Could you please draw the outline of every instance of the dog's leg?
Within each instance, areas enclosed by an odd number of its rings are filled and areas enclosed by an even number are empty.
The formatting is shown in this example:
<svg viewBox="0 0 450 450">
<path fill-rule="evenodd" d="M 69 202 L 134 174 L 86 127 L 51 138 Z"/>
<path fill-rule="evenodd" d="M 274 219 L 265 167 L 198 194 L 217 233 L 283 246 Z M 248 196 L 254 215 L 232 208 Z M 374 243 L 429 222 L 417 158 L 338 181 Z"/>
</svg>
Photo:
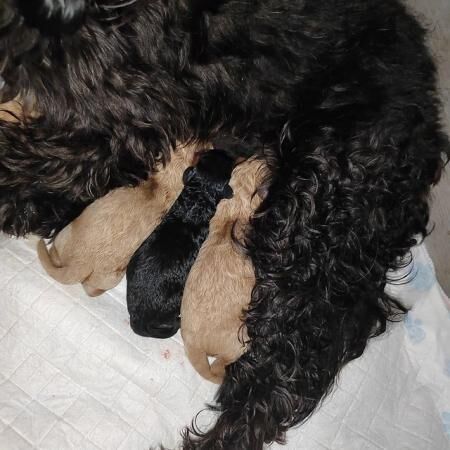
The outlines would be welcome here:
<svg viewBox="0 0 450 450">
<path fill-rule="evenodd" d="M 90 176 L 87 159 L 92 158 L 94 166 L 95 160 L 90 153 L 83 154 L 83 147 L 71 151 L 53 141 L 49 132 L 47 141 L 39 139 L 19 124 L 0 122 L 0 230 L 10 234 L 20 236 L 33 232 L 43 237 L 49 237 L 76 217 L 90 200 L 84 192 Z"/>
<path fill-rule="evenodd" d="M 107 291 L 93 287 L 90 286 L 84 283 L 82 285 L 84 290 L 89 297 L 97 297 L 105 293 Z"/>
<path fill-rule="evenodd" d="M 0 187 L 0 230 L 8 234 L 16 236 L 24 236 L 30 233 L 33 233 L 41 237 L 48 238 L 52 237 L 66 225 L 78 216 L 82 211 L 85 205 L 76 201 L 71 201 L 59 194 L 42 193 L 35 190 L 28 189 L 24 186 L 18 187 L 17 185 L 12 188 Z"/>
<path fill-rule="evenodd" d="M 68 129 L 54 130 L 35 119 L 23 124 L 0 121 L 0 230 L 15 235 L 23 235 L 32 232 L 43 237 L 48 237 L 61 229 L 81 213 L 83 208 L 97 198 L 106 194 L 110 189 L 123 185 L 133 185 L 147 176 L 152 160 L 150 153 L 147 161 L 137 160 L 126 147 L 111 148 L 111 138 L 99 136 L 92 132 L 85 134 Z"/>
<path fill-rule="evenodd" d="M 216 379 L 221 381 L 218 383 L 222 382 L 225 376 L 225 371 L 226 367 L 230 362 L 226 363 L 228 362 L 224 359 L 222 358 L 216 358 L 216 359 L 211 365 L 210 371 L 211 373 L 215 378 Z"/>
<path fill-rule="evenodd" d="M 93 272 L 87 279 L 83 281 L 83 287 L 85 291 L 89 296 L 93 297 L 98 296 L 102 294 L 106 291 L 112 289 L 118 285 L 124 276 L 125 272 L 120 270 L 110 273 L 101 273 Z"/>
<path fill-rule="evenodd" d="M 213 383 L 220 384 L 222 381 L 225 374 L 224 365 L 222 364 L 215 364 L 219 361 L 217 359 L 211 366 L 209 363 L 208 356 L 204 350 L 196 347 L 196 346 L 186 342 L 185 345 L 185 351 L 188 358 L 191 364 L 198 373 L 204 378 L 209 381 Z"/>
<path fill-rule="evenodd" d="M 410 105 L 413 122 L 405 121 L 407 105 L 387 120 L 381 118 L 369 128 L 363 128 L 354 117 L 323 128 L 320 120 L 317 129 L 291 129 L 283 145 L 279 164 L 267 197 L 251 222 L 252 227 L 247 237 L 247 247 L 255 269 L 256 282 L 246 320 L 249 339 L 249 350 L 237 361 L 226 368 L 226 376 L 218 392 L 215 410 L 221 412 L 213 428 L 206 432 L 197 430 L 194 423 L 184 436 L 184 449 L 262 450 L 264 443 L 283 442 L 285 433 L 289 428 L 306 420 L 314 411 L 331 388 L 342 366 L 362 354 L 369 338 L 384 331 L 388 320 L 393 320 L 406 309 L 384 292 L 388 271 L 397 269 L 418 235 L 426 234 L 428 215 L 427 195 L 441 164 L 441 154 L 448 150 L 447 142 L 439 130 L 436 111 L 429 107 L 427 116 L 415 120 L 418 109 Z"/>
</svg>

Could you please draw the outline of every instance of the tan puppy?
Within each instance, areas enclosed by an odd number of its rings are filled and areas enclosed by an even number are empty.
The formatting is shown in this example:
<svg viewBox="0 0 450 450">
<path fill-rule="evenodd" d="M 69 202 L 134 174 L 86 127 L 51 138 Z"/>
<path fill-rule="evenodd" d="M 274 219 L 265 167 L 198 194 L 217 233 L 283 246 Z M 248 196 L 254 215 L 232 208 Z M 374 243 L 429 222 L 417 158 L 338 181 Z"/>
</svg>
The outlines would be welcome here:
<svg viewBox="0 0 450 450">
<path fill-rule="evenodd" d="M 82 214 L 59 233 L 49 251 L 42 239 L 38 245 L 38 256 L 47 273 L 62 284 L 73 284 L 81 282 L 88 295 L 96 296 L 116 286 L 124 275 L 129 261 L 137 249 L 160 222 L 162 218 L 170 208 L 182 190 L 183 184 L 182 178 L 184 170 L 192 164 L 197 147 L 190 146 L 176 150 L 166 167 L 153 175 L 151 179 L 134 188 L 119 188 L 97 200 L 85 209 Z"/>
<path fill-rule="evenodd" d="M 181 310 L 181 331 L 187 356 L 195 369 L 206 379 L 220 384 L 223 378 L 226 366 L 240 357 L 245 352 L 245 343 L 248 338 L 242 321 L 243 315 L 249 303 L 255 279 L 251 262 L 233 241 L 232 232 L 235 222 L 234 233 L 237 238 L 241 238 L 252 214 L 262 201 L 258 195 L 254 195 L 264 176 L 264 167 L 262 162 L 257 160 L 249 160 L 242 163 L 234 169 L 230 183 L 235 195 L 231 200 L 223 200 L 219 205 L 216 213 L 210 224 L 209 236 L 203 245 L 189 275 L 185 286 Z M 217 358 L 210 367 L 207 356 L 213 356 Z"/>
</svg>

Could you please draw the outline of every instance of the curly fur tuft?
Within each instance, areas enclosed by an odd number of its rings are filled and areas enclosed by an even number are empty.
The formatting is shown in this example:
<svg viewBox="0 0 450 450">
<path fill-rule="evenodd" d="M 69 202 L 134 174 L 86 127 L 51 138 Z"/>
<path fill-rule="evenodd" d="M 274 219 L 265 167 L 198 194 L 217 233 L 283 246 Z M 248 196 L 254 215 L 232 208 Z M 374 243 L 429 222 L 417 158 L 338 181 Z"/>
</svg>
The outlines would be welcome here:
<svg viewBox="0 0 450 450">
<path fill-rule="evenodd" d="M 70 33 L 78 29 L 82 22 L 86 11 L 87 4 L 87 0 L 18 0 L 18 6 L 25 19 L 30 26 L 38 28 L 44 33 L 49 34 Z"/>
</svg>

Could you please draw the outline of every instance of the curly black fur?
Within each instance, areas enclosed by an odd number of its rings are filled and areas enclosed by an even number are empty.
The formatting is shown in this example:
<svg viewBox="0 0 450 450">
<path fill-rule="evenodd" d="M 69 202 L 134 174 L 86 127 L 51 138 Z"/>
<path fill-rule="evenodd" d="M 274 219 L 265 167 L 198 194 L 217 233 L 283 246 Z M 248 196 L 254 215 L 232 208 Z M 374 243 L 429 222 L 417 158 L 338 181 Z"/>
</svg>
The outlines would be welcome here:
<svg viewBox="0 0 450 450">
<path fill-rule="evenodd" d="M 197 166 L 187 168 L 183 176 L 184 188 L 174 204 L 158 226 L 134 254 L 127 267 L 127 303 L 130 316 L 130 325 L 134 332 L 142 336 L 160 338 L 168 338 L 174 335 L 180 327 L 180 311 L 183 292 L 187 277 L 202 245 L 209 233 L 209 223 L 215 212 L 220 201 L 225 198 L 231 198 L 233 194 L 229 183 L 234 161 L 224 151 L 215 150 L 201 154 Z"/>
<path fill-rule="evenodd" d="M 74 31 L 80 26 L 83 21 L 86 8 L 87 0 L 18 0 L 18 4 L 23 15 L 28 25 L 32 27 L 40 27 L 42 32 L 48 34 L 52 34 L 69 33 Z"/>
<path fill-rule="evenodd" d="M 261 449 L 264 442 L 282 441 L 286 429 L 307 419 L 330 389 L 342 365 L 363 353 L 368 338 L 381 332 L 403 307 L 384 293 L 388 269 L 396 269 L 418 236 L 427 234 L 429 188 L 439 175 L 448 144 L 439 124 L 434 65 L 424 44 L 424 31 L 398 0 L 137 0 L 133 2 L 102 0 L 88 2 L 81 27 L 71 35 L 47 36 L 21 21 L 16 2 L 11 0 L 16 25 L 2 28 L 0 38 L 17 57 L 2 57 L 1 69 L 9 93 L 32 94 L 41 117 L 21 124 L 0 124 L 0 228 L 17 235 L 33 231 L 45 236 L 65 225 L 73 211 L 70 205 L 82 206 L 116 186 L 133 184 L 150 173 L 158 160 L 166 160 L 176 141 L 212 139 L 266 158 L 272 167 L 272 182 L 265 201 L 251 222 L 246 244 L 257 278 L 246 323 L 251 342 L 247 353 L 230 367 L 217 397 L 218 422 L 208 432 L 187 431 L 184 448 L 248 450 Z M 31 44 L 21 47 L 21 38 Z"/>
</svg>

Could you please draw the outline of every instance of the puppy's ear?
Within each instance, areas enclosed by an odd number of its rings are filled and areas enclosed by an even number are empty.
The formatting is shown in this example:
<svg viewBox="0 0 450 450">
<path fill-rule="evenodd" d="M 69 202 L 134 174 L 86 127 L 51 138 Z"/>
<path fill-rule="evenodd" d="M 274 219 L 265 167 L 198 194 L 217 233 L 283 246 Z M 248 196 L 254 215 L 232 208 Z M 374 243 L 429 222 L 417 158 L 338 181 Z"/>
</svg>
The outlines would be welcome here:
<svg viewBox="0 0 450 450">
<path fill-rule="evenodd" d="M 193 177 L 195 173 L 195 167 L 188 167 L 185 171 L 183 175 L 183 184 L 186 185 Z"/>
<path fill-rule="evenodd" d="M 223 191 L 223 197 L 226 199 L 231 199 L 233 197 L 234 193 L 232 188 L 227 184 L 224 188 Z"/>
</svg>

